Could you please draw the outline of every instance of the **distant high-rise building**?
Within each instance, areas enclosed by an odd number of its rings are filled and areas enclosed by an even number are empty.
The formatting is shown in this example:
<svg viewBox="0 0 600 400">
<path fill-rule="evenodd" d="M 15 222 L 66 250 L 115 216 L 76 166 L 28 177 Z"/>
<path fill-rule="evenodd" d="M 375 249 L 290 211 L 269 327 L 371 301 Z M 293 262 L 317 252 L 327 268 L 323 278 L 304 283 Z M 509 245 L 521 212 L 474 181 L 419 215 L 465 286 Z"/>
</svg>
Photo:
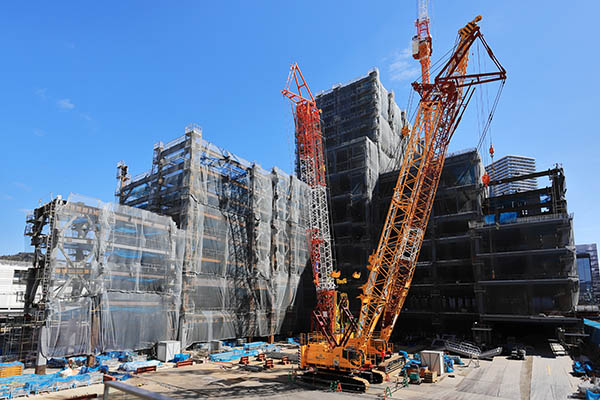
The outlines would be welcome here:
<svg viewBox="0 0 600 400">
<path fill-rule="evenodd" d="M 580 304 L 598 304 L 600 301 L 600 271 L 598 261 L 597 244 L 582 244 L 576 246 L 578 272 L 580 284 Z"/>
<path fill-rule="evenodd" d="M 535 158 L 513 155 L 507 155 L 492 163 L 485 168 L 491 179 L 494 180 L 507 178 L 524 175 L 536 172 L 536 162 Z M 497 185 L 490 188 L 491 192 L 490 195 L 495 196 L 537 189 L 537 179 L 534 178 Z"/>
</svg>

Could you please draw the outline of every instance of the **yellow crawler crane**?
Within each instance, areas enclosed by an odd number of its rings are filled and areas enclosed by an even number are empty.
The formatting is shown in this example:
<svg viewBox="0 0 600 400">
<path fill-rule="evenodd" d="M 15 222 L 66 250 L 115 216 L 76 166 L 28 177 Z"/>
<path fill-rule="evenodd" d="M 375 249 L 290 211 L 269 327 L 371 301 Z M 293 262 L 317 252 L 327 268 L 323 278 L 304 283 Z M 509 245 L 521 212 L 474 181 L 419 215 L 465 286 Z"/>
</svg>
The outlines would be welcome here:
<svg viewBox="0 0 600 400">
<path fill-rule="evenodd" d="M 387 349 L 387 344 L 410 287 L 450 140 L 472 96 L 476 86 L 487 82 L 500 81 L 502 86 L 506 78 L 506 73 L 483 38 L 477 22 L 481 20 L 479 16 L 459 30 L 457 43 L 449 59 L 432 82 L 413 83 L 413 87 L 421 97 L 412 130 L 404 133 L 408 136 L 408 144 L 404 154 L 403 162 L 377 249 L 369 258 L 369 276 L 362 288 L 360 316 L 357 322 L 345 308 L 348 328 L 344 334 L 327 337 L 322 333 L 313 333 L 301 336 L 300 367 L 310 371 L 306 375 L 321 381 L 338 381 L 344 390 L 360 392 L 366 390 L 370 382 L 380 382 L 381 375 L 376 368 L 379 360 L 378 353 Z M 498 71 L 470 74 L 466 73 L 470 48 L 478 38 Z"/>
</svg>

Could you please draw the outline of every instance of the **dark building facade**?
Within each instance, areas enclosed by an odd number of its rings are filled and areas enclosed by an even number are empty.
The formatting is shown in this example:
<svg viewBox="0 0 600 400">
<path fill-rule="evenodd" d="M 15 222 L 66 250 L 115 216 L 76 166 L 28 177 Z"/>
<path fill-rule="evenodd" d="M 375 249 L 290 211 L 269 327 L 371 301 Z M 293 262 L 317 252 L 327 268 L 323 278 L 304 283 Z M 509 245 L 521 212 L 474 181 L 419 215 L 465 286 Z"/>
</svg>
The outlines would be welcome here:
<svg viewBox="0 0 600 400">
<path fill-rule="evenodd" d="M 513 336 L 515 324 L 521 325 L 523 333 L 540 324 L 552 331 L 559 327 L 569 327 L 579 324 L 574 313 L 577 305 L 579 288 L 576 268 L 571 215 L 567 212 L 565 179 L 562 169 L 558 168 L 537 175 L 547 175 L 550 179 L 549 185 L 540 189 L 494 197 L 488 197 L 489 190 L 480 183 L 484 171 L 479 154 L 475 149 L 448 156 L 443 172 L 410 292 L 398 323 L 400 332 L 408 326 L 407 332 L 457 333 L 484 343 L 503 341 L 510 331 Z M 381 226 L 397 176 L 397 171 L 381 176 L 379 184 L 377 212 Z"/>
<path fill-rule="evenodd" d="M 564 174 L 559 168 L 543 173 L 514 178 L 514 182 L 531 180 L 547 175 L 551 184 L 540 189 L 490 197 L 490 189 L 482 185 L 481 178 L 485 171 L 479 153 L 473 149 L 448 156 L 444 168 L 410 292 L 397 325 L 397 332 L 458 333 L 485 342 L 502 340 L 504 326 L 545 324 L 551 329 L 579 323 L 574 315 L 578 294 L 578 286 L 572 228 L 572 216 L 567 213 Z M 337 269 L 342 273 L 338 283 L 340 292 L 347 293 L 354 313 L 358 311 L 360 288 L 368 276 L 366 267 L 369 256 L 377 244 L 397 178 L 404 148 L 400 131 L 405 122 L 404 115 L 393 102 L 393 96 L 383 89 L 376 70 L 346 85 L 338 86 L 317 96 L 317 104 L 323 111 L 323 129 L 328 160 L 328 173 Z"/>
<path fill-rule="evenodd" d="M 335 243 L 336 268 L 341 271 L 340 283 L 342 291 L 347 291 L 352 304 L 357 304 L 358 287 L 366 278 L 364 270 L 378 237 L 377 217 L 373 203 L 378 180 L 381 174 L 398 169 L 405 145 L 401 130 L 407 124 L 405 114 L 395 103 L 394 94 L 386 90 L 380 82 L 378 70 L 374 69 L 366 75 L 344 85 L 336 85 L 332 89 L 319 93 L 316 98 L 317 105 L 322 111 L 322 129 L 324 137 L 327 161 L 327 171 L 332 219 L 332 230 Z M 361 278 L 353 278 L 354 272 L 361 272 Z M 314 290 L 309 286 L 306 291 Z"/>
</svg>

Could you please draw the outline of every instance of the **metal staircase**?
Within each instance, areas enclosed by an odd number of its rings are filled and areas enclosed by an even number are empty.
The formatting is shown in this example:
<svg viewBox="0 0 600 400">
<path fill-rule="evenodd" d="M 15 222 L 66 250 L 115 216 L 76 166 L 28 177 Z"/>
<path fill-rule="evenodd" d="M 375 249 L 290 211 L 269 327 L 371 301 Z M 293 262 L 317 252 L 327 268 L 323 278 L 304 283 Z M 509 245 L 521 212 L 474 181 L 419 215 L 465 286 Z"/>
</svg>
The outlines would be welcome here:
<svg viewBox="0 0 600 400">
<path fill-rule="evenodd" d="M 446 340 L 445 345 L 446 350 L 469 358 L 474 358 L 478 359 L 481 354 L 481 349 L 477 346 L 464 342 L 458 342 Z"/>
</svg>

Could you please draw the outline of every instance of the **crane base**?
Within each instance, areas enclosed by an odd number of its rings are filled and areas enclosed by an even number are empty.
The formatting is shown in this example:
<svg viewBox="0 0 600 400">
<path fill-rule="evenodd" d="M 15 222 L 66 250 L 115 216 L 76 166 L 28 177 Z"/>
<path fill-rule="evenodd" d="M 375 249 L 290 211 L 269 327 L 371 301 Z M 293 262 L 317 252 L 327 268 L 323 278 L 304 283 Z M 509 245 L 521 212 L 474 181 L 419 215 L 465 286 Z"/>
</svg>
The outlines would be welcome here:
<svg viewBox="0 0 600 400">
<path fill-rule="evenodd" d="M 332 389 L 332 391 L 337 391 L 340 389 L 345 392 L 364 393 L 369 387 L 369 380 L 359 376 L 341 372 L 322 371 L 316 370 L 318 371 L 307 371 L 300 378 L 302 382 L 315 386 L 324 387 L 328 387 Z"/>
</svg>

